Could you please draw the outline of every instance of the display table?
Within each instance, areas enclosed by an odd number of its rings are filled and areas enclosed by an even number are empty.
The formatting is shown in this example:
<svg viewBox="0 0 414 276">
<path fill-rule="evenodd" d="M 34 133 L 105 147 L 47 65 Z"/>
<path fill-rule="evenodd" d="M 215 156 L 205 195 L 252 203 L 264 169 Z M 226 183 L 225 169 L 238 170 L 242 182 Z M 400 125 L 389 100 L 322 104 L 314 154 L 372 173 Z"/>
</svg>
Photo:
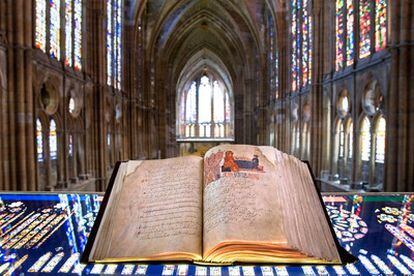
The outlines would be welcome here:
<svg viewBox="0 0 414 276">
<path fill-rule="evenodd" d="M 0 193 L 0 275 L 15 273 L 40 273 L 115 274 L 129 275 L 133 274 L 194 275 L 249 275 L 253 274 L 270 275 L 317 275 L 404 274 L 414 274 L 414 215 L 411 211 L 414 194 L 368 194 L 363 196 L 351 194 L 324 194 L 324 201 L 335 230 L 342 246 L 358 258 L 359 262 L 345 266 L 254 266 L 208 267 L 189 265 L 147 265 L 141 264 L 85 265 L 79 263 L 79 257 L 84 248 L 103 196 L 102 194 L 54 194 L 22 193 L 12 194 Z"/>
</svg>

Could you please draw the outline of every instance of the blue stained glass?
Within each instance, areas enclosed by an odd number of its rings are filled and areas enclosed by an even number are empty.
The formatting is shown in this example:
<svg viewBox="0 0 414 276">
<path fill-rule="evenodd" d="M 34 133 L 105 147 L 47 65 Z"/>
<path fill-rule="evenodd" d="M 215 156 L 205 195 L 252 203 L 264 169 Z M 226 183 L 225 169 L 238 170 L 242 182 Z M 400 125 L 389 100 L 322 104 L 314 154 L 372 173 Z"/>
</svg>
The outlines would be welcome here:
<svg viewBox="0 0 414 276">
<path fill-rule="evenodd" d="M 68 66 L 72 66 L 73 62 L 72 54 L 73 50 L 73 40 L 72 31 L 73 25 L 72 23 L 73 17 L 72 0 L 65 0 L 65 22 L 66 20 L 65 27 L 65 65 Z"/>
<path fill-rule="evenodd" d="M 36 36 L 35 42 L 35 46 L 45 52 L 46 50 L 46 0 L 36 0 L 36 21 L 35 38 Z"/>
<path fill-rule="evenodd" d="M 122 18 L 123 4 L 122 0 L 107 0 L 107 31 L 106 35 L 107 45 L 107 81 L 108 85 L 113 85 L 116 89 L 121 89 L 121 85 L 122 65 L 122 54 L 123 50 L 122 37 Z"/>
<path fill-rule="evenodd" d="M 60 0 L 49 0 L 50 8 L 50 41 L 49 39 L 50 45 L 50 56 L 59 60 L 60 58 L 60 31 L 61 27 L 60 14 Z"/>
<path fill-rule="evenodd" d="M 107 3 L 107 30 L 106 34 L 107 52 L 107 81 L 108 85 L 112 85 L 112 76 L 113 78 L 112 63 L 113 59 L 112 57 L 113 49 L 112 44 L 113 40 L 112 29 L 112 0 L 108 0 Z"/>
<path fill-rule="evenodd" d="M 82 0 L 74 0 L 74 68 L 79 71 L 82 67 L 82 16 L 83 18 L 82 10 L 83 12 L 82 5 Z"/>
<path fill-rule="evenodd" d="M 291 28 L 292 42 L 291 47 L 292 55 L 291 64 L 292 62 L 291 77 L 291 90 L 296 91 L 301 88 L 305 87 L 311 82 L 312 66 L 312 18 L 310 14 L 310 0 L 291 0 Z"/>
<path fill-rule="evenodd" d="M 117 14 L 116 19 L 117 17 L 116 24 L 116 30 L 117 28 L 116 39 L 117 43 L 116 50 L 117 51 L 116 56 L 116 88 L 120 89 L 121 87 L 121 72 L 122 52 L 122 16 L 121 12 L 122 8 L 122 1 L 120 0 L 116 0 L 118 1 L 117 10 Z"/>
</svg>

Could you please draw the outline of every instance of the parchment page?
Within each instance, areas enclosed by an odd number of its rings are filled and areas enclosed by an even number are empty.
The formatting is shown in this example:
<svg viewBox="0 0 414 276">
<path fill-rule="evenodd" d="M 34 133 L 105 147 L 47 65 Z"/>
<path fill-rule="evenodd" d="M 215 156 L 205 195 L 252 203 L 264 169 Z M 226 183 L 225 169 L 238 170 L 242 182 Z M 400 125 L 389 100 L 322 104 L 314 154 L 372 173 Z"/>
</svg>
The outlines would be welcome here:
<svg viewBox="0 0 414 276">
<path fill-rule="evenodd" d="M 125 176 L 118 200 L 116 205 L 103 241 L 105 246 L 101 252 L 97 252 L 96 259 L 119 258 L 145 259 L 173 252 L 183 252 L 201 256 L 202 246 L 202 167 L 203 160 L 199 157 L 182 157 L 162 160 L 152 160 L 144 161 L 131 173 Z"/>
<path fill-rule="evenodd" d="M 206 153 L 204 163 L 204 255 L 217 244 L 228 241 L 245 241 L 270 242 L 283 244 L 287 242 L 282 226 L 278 188 L 280 184 L 275 181 L 275 169 L 270 158 L 274 158 L 273 148 L 239 145 L 224 145 L 215 147 Z"/>
</svg>

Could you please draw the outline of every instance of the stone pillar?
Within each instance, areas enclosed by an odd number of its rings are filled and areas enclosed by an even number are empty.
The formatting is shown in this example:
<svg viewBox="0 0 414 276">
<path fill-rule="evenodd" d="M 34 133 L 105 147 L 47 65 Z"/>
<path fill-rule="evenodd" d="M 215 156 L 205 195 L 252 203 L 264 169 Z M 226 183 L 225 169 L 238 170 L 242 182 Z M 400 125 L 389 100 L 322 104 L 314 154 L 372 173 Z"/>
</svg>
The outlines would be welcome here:
<svg viewBox="0 0 414 276">
<path fill-rule="evenodd" d="M 331 38 L 324 33 L 326 25 L 324 24 L 326 23 L 324 15 L 325 8 L 324 1 L 314 1 L 313 4 L 314 4 L 312 12 L 313 22 L 313 38 L 312 75 L 312 83 L 310 99 L 311 109 L 310 134 L 310 164 L 315 175 L 319 175 L 322 165 L 323 158 L 322 154 L 325 146 L 326 146 L 324 138 L 330 134 L 325 133 L 322 124 L 324 118 L 323 113 L 323 86 L 322 82 L 323 78 L 324 52 L 327 43 L 326 38 Z"/>
<path fill-rule="evenodd" d="M 391 70 L 391 81 L 389 97 L 386 108 L 388 112 L 387 127 L 385 166 L 385 176 L 384 191 L 414 191 L 414 127 L 413 123 L 414 117 L 414 86 L 411 84 L 414 83 L 414 46 L 413 42 L 414 36 L 414 21 L 412 16 L 414 11 L 414 3 L 409 0 L 402 1 L 390 1 L 391 18 L 390 41 L 392 59 Z"/>
<path fill-rule="evenodd" d="M 10 164 L 10 177 L 6 182 L 11 183 L 4 188 L 15 190 L 36 190 L 34 145 L 34 129 L 33 106 L 32 83 L 32 19 L 32 5 L 31 1 L 18 0 L 14 1 L 7 1 L 7 30 L 8 42 L 7 46 L 8 74 L 8 91 L 6 105 L 9 114 L 7 134 L 9 140 L 7 144 L 8 150 L 5 156 L 10 160 L 5 161 Z"/>
<path fill-rule="evenodd" d="M 86 40 L 88 46 L 86 56 L 89 57 L 85 68 L 85 72 L 90 74 L 93 85 L 92 92 L 93 98 L 92 102 L 93 114 L 92 122 L 94 135 L 92 144 L 94 153 L 94 165 L 96 172 L 96 189 L 100 191 L 105 189 L 107 182 L 107 162 L 106 155 L 107 151 L 106 142 L 106 138 L 107 128 L 105 116 L 106 103 L 105 98 L 106 88 L 106 47 L 103 46 L 106 45 L 106 8 L 105 1 L 93 0 L 88 2 L 87 11 L 87 28 L 89 31 Z"/>
</svg>

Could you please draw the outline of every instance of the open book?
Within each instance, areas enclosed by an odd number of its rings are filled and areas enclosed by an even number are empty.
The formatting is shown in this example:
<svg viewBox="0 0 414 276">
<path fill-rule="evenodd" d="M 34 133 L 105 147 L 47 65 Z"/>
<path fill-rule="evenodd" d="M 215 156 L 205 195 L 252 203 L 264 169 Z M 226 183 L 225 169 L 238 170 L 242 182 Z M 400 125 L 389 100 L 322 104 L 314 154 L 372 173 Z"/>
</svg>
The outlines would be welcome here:
<svg viewBox="0 0 414 276">
<path fill-rule="evenodd" d="M 185 261 L 227 264 L 237 262 L 260 263 L 342 263 L 341 252 L 325 213 L 318 193 L 307 165 L 294 157 L 283 153 L 271 147 L 239 145 L 222 145 L 210 149 L 204 157 L 182 157 L 159 160 L 121 162 L 107 194 L 105 205 L 94 227 L 95 234 L 89 238 L 86 254 L 83 259 L 92 262 L 163 261 Z"/>
</svg>

